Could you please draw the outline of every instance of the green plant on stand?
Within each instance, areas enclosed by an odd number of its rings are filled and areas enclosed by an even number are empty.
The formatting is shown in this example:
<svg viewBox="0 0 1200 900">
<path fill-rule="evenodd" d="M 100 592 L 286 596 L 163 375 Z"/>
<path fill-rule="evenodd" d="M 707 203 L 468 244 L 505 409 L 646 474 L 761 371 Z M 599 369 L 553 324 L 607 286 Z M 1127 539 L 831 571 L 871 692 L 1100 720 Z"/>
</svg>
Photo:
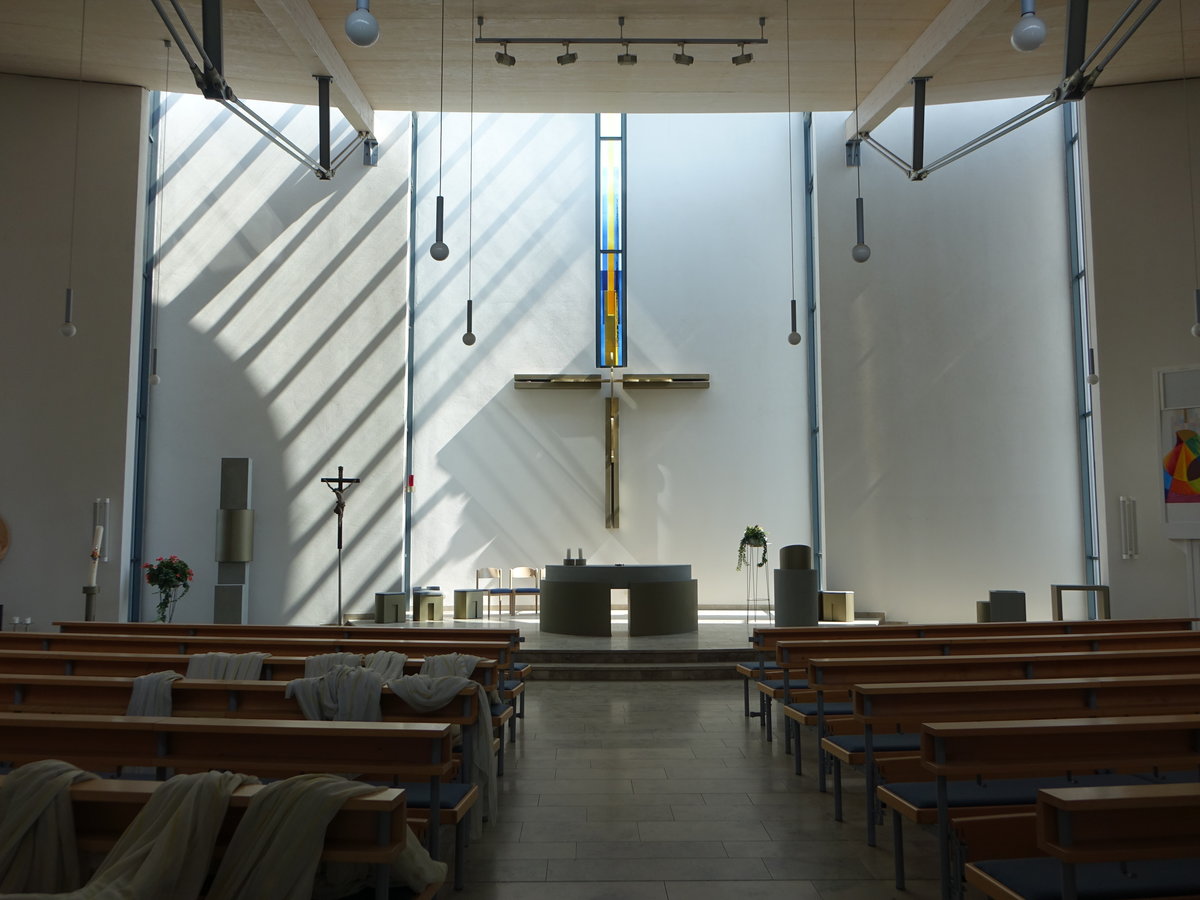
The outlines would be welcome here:
<svg viewBox="0 0 1200 900">
<path fill-rule="evenodd" d="M 744 566 L 749 564 L 747 556 L 747 547 L 762 549 L 761 559 L 755 564 L 759 567 L 765 566 L 768 558 L 767 541 L 767 533 L 758 525 L 751 525 L 746 527 L 744 534 L 739 542 L 737 571 L 741 571 Z"/>
</svg>

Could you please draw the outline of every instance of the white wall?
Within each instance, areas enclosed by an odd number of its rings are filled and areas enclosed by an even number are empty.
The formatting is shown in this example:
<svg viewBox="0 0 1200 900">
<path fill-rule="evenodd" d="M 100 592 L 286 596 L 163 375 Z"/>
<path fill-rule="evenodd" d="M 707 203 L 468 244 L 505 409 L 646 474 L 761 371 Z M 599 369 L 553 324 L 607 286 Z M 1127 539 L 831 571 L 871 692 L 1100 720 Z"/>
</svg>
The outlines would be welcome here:
<svg viewBox="0 0 1200 900">
<path fill-rule="evenodd" d="M 337 607 L 336 523 L 332 495 L 318 478 L 336 475 L 337 465 L 364 481 L 347 493 L 343 578 L 345 611 L 372 611 L 374 591 L 391 589 L 401 581 L 403 543 L 408 185 L 411 140 L 408 114 L 380 114 L 375 125 L 381 148 L 378 168 L 364 167 L 357 151 L 329 182 L 318 179 L 217 104 L 176 94 L 167 115 L 159 338 L 160 384 L 152 390 L 146 557 L 178 553 L 197 572 L 193 588 L 177 609 L 176 620 L 210 621 L 215 578 L 215 526 L 221 457 L 253 459 L 252 505 L 256 513 L 254 562 L 250 565 L 249 621 L 311 623 L 333 620 Z M 315 155 L 317 130 L 315 108 L 255 103 L 256 110 Z M 344 123 L 334 128 L 335 152 L 349 133 Z M 152 616 L 155 596 L 146 594 L 142 616 Z"/>
<path fill-rule="evenodd" d="M 1025 590 L 1030 619 L 1049 618 L 1049 584 L 1075 582 L 1083 571 L 1074 405 L 1061 122 L 1053 113 L 915 184 L 874 151 L 864 146 L 862 176 L 870 261 L 859 265 L 849 257 L 855 238 L 855 170 L 846 166 L 841 113 L 816 116 L 827 587 L 856 591 L 856 608 L 884 611 L 890 619 L 926 622 L 975 620 L 975 605 L 991 589 Z M 928 108 L 926 151 L 930 161 L 1004 120 L 1029 103 L 1017 101 Z M 904 157 L 911 151 L 910 113 L 904 109 L 873 134 Z"/>
<path fill-rule="evenodd" d="M 437 115 L 423 115 L 420 132 L 415 386 L 413 582 L 450 588 L 470 585 L 477 566 L 546 565 L 581 547 L 592 562 L 691 562 L 703 605 L 742 603 L 745 579 L 735 571 L 737 542 L 746 524 L 761 523 L 776 546 L 809 540 L 804 351 L 789 345 L 788 119 L 781 116 L 630 116 L 628 122 L 629 372 L 711 373 L 709 391 L 617 392 L 621 398 L 621 528 L 604 529 L 603 404 L 600 392 L 515 391 L 514 373 L 595 372 L 595 155 L 593 116 L 476 116 L 472 287 L 477 345 L 462 345 L 467 287 L 468 122 L 465 116 L 447 116 L 443 184 L 451 258 L 443 264 L 429 259 L 437 172 Z"/>
<path fill-rule="evenodd" d="M 1096 391 L 1103 471 L 1103 521 L 1107 537 L 1103 568 L 1113 591 L 1114 614 L 1129 616 L 1189 615 L 1185 559 L 1178 546 L 1164 536 L 1161 461 L 1158 439 L 1156 368 L 1200 365 L 1200 343 L 1189 334 L 1196 317 L 1194 301 L 1197 245 L 1193 218 L 1197 198 L 1195 173 L 1200 172 L 1200 85 L 1189 83 L 1187 99 L 1179 82 L 1096 89 L 1085 100 L 1086 150 L 1091 203 L 1091 262 L 1096 334 L 1096 357 L 1101 379 Z M 1138 559 L 1121 559 L 1119 517 L 1121 495 L 1137 499 Z M 1190 115 L 1191 137 L 1185 132 Z"/>
<path fill-rule="evenodd" d="M 0 206 L 0 311 L 0 513 L 11 530 L 11 548 L 0 566 L 0 600 L 6 616 L 31 617 L 35 630 L 62 618 L 81 618 L 91 545 L 93 499 L 110 498 L 109 562 L 99 566 L 99 616 L 113 619 L 124 606 L 123 561 L 128 551 L 128 512 L 123 502 L 129 477 L 132 417 L 127 389 L 138 328 L 134 315 L 141 291 L 141 228 L 144 192 L 145 93 L 135 88 L 0 75 L 0 103 L 8 119 L 0 140 L 0 168 L 4 172 L 5 197 Z M 69 340 L 60 335 L 67 284 L 74 286 L 77 335 Z M 75 167 L 77 122 L 79 136 L 77 177 Z"/>
</svg>

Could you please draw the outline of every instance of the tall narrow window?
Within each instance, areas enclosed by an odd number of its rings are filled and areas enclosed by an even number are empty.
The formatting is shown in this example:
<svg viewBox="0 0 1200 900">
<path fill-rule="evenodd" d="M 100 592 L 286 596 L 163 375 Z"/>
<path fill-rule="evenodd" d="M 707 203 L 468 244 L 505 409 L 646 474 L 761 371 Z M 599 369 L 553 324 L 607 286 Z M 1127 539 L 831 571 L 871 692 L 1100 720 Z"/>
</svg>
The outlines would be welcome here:
<svg viewBox="0 0 1200 900">
<path fill-rule="evenodd" d="M 625 149 L 626 119 L 624 114 L 598 114 L 596 118 L 597 150 L 597 263 L 598 269 L 596 335 L 596 365 L 605 369 L 626 366 L 626 282 L 625 245 L 626 153 Z"/>
</svg>

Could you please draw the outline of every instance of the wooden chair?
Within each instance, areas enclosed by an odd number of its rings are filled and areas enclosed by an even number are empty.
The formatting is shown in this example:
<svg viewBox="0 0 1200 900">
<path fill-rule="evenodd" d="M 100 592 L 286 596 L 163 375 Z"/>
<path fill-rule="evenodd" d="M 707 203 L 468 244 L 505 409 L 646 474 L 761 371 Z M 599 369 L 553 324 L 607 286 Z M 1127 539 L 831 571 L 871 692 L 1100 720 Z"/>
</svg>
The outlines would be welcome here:
<svg viewBox="0 0 1200 900">
<path fill-rule="evenodd" d="M 524 566 L 509 569 L 509 588 L 511 596 L 510 608 L 515 612 L 516 606 L 516 597 L 521 596 L 532 596 L 534 601 L 534 613 L 539 612 L 540 584 L 540 572 L 537 568 Z M 518 586 L 518 581 L 526 582 L 531 580 L 533 585 L 526 585 Z"/>
<path fill-rule="evenodd" d="M 504 569 L 495 567 L 476 568 L 476 590 L 487 590 L 487 617 L 490 619 L 492 598 L 497 597 L 502 598 L 506 596 L 510 597 L 510 613 L 512 609 L 512 600 L 510 590 L 504 584 Z"/>
</svg>

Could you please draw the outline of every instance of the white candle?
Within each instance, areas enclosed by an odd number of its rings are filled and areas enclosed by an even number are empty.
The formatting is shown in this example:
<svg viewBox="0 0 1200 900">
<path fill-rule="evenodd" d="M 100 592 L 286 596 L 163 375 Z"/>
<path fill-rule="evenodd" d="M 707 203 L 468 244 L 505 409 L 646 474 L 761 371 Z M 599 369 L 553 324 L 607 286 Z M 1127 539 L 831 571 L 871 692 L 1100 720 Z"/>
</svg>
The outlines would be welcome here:
<svg viewBox="0 0 1200 900">
<path fill-rule="evenodd" d="M 97 572 L 103 535 L 103 526 L 97 525 L 94 530 L 93 542 L 93 548 L 91 554 L 91 559 L 88 586 L 92 587 L 96 586 L 97 580 Z"/>
</svg>

